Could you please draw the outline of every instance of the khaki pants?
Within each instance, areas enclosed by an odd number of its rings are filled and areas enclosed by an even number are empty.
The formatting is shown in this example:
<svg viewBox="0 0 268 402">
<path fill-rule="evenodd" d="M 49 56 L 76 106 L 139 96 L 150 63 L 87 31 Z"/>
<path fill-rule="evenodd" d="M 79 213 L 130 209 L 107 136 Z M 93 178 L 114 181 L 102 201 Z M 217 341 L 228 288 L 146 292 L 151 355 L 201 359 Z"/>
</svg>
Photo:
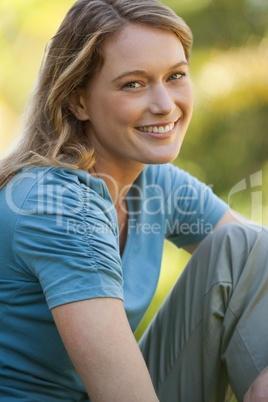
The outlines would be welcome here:
<svg viewBox="0 0 268 402">
<path fill-rule="evenodd" d="M 161 402 L 220 402 L 224 400 L 229 382 L 238 400 L 242 401 L 245 393 L 260 371 L 268 365 L 268 229 L 245 227 L 239 224 L 229 224 L 219 228 L 205 239 L 194 253 L 187 266 L 141 339 L 139 345 L 149 369 L 156 391 Z"/>
</svg>

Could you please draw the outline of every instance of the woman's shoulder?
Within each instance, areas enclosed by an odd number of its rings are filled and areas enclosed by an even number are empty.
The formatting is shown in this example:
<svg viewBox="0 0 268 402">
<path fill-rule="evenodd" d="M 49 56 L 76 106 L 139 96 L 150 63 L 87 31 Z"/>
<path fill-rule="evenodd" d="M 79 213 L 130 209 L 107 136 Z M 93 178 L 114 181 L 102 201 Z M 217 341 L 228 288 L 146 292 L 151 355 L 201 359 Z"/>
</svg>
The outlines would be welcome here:
<svg viewBox="0 0 268 402">
<path fill-rule="evenodd" d="M 91 208 L 107 210 L 107 205 L 112 203 L 107 187 L 104 181 L 91 175 L 84 171 L 52 166 L 50 167 L 36 167 L 24 168 L 15 175 L 4 188 L 6 202 L 14 211 L 20 214 L 22 210 L 32 211 L 37 210 L 44 213 L 53 213 L 54 210 L 60 208 L 64 211 L 66 205 L 71 208 L 75 209 L 77 205 L 87 203 Z"/>
<path fill-rule="evenodd" d="M 6 186 L 9 189 L 15 190 L 18 186 L 20 190 L 23 188 L 29 190 L 35 187 L 49 186 L 58 192 L 64 192 L 64 189 L 71 189 L 76 192 L 80 189 L 87 189 L 98 194 L 105 199 L 108 195 L 108 191 L 104 181 L 91 175 L 86 171 L 54 166 L 46 167 L 37 167 L 33 166 L 24 168 L 15 175 Z"/>
<path fill-rule="evenodd" d="M 59 185 L 63 187 L 68 187 L 73 186 L 74 190 L 77 186 L 80 187 L 86 187 L 95 191 L 101 195 L 106 197 L 106 187 L 104 181 L 98 178 L 91 175 L 87 172 L 82 170 L 55 166 L 45 167 L 37 167 L 33 166 L 31 167 L 26 167 L 19 171 L 11 180 L 8 186 L 16 186 L 20 184 L 33 186 L 40 184 L 40 185 L 44 184 Z"/>
</svg>

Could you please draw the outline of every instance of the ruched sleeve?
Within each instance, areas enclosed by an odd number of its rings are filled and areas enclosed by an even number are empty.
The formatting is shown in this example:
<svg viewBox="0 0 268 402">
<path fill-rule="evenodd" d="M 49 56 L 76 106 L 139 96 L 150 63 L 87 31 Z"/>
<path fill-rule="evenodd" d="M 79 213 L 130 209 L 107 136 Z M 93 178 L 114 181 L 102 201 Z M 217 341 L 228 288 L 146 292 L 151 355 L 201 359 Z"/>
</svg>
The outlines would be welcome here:
<svg viewBox="0 0 268 402">
<path fill-rule="evenodd" d="M 118 241 L 118 230 L 116 214 L 110 197 L 107 188 L 102 180 L 94 178 L 84 172 L 58 168 L 52 168 L 44 170 L 32 169 L 25 181 L 32 179 L 33 183 L 19 211 L 14 234 L 14 253 L 21 267 L 40 282 L 45 298 L 50 309 L 58 305 L 85 299 L 101 297 L 109 297 L 123 299 L 122 285 L 123 285 L 121 262 Z"/>
</svg>

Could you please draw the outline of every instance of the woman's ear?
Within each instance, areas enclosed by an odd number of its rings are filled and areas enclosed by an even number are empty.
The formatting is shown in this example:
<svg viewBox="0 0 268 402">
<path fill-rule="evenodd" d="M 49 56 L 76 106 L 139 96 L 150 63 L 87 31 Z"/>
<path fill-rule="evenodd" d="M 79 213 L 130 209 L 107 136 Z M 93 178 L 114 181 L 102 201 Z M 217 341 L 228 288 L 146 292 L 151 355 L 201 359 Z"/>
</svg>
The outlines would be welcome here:
<svg viewBox="0 0 268 402">
<path fill-rule="evenodd" d="M 86 121 L 90 120 L 87 110 L 86 105 L 84 90 L 82 89 L 75 89 L 71 94 L 69 100 L 69 109 L 74 116 L 79 120 L 82 121 Z"/>
</svg>

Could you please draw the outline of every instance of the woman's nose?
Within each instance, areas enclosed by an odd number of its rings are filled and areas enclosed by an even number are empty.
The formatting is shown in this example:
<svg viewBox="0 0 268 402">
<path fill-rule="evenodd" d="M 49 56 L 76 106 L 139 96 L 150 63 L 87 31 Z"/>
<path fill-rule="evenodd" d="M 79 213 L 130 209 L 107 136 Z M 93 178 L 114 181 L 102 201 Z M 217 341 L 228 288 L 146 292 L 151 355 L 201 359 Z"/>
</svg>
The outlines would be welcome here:
<svg viewBox="0 0 268 402">
<path fill-rule="evenodd" d="M 168 115 L 175 109 L 176 105 L 173 98 L 169 92 L 165 87 L 163 84 L 161 84 L 151 90 L 150 98 L 150 102 L 149 109 L 152 114 L 155 114 Z"/>
</svg>

